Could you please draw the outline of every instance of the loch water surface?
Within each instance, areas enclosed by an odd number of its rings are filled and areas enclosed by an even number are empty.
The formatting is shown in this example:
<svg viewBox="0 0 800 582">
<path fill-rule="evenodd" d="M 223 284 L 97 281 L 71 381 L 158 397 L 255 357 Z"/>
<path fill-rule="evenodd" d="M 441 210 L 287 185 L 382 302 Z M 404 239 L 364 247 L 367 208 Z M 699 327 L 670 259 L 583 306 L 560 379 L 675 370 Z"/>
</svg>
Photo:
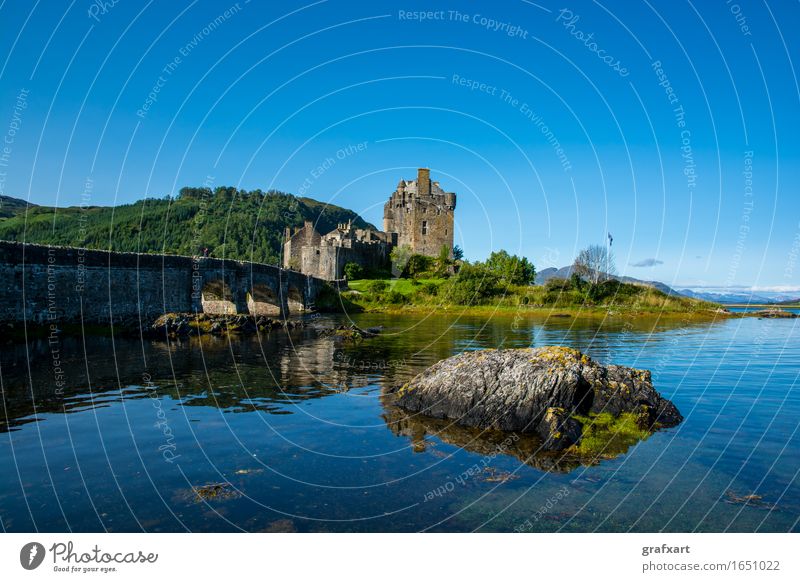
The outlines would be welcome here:
<svg viewBox="0 0 800 582">
<path fill-rule="evenodd" d="M 0 428 L 0 525 L 3 531 L 324 531 L 699 531 L 798 532 L 800 516 L 800 388 L 800 324 L 795 320 L 730 319 L 714 322 L 612 318 L 530 318 L 360 314 L 351 319 L 361 326 L 384 326 L 380 336 L 356 343 L 344 342 L 318 330 L 350 321 L 343 317 L 316 317 L 301 329 L 246 338 L 207 337 L 166 342 L 114 337 L 60 337 L 57 348 L 64 384 L 58 385 L 52 347 L 45 340 L 3 344 L 0 366 L 3 401 Z M 580 349 L 599 361 L 651 369 L 655 388 L 675 403 L 686 419 L 680 426 L 656 433 L 618 456 L 593 465 L 555 466 L 517 454 L 497 439 L 420 419 L 401 420 L 382 395 L 384 387 L 404 382 L 438 360 L 468 349 L 565 345 Z"/>
</svg>

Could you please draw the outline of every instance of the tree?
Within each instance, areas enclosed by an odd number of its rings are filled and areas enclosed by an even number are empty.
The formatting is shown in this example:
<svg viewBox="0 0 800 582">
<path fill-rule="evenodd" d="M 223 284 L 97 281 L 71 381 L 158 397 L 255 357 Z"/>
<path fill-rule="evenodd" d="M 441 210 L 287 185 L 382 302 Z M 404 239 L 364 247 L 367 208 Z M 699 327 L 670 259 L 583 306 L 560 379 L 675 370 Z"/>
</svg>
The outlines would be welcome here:
<svg viewBox="0 0 800 582">
<path fill-rule="evenodd" d="M 408 245 L 403 245 L 394 248 L 391 252 L 390 257 L 392 268 L 393 276 L 400 276 L 405 269 L 408 262 L 413 254 L 412 248 Z"/>
<path fill-rule="evenodd" d="M 602 279 L 609 279 L 616 271 L 613 254 L 605 247 L 601 245 L 591 245 L 580 251 L 573 265 L 573 271 L 581 277 L 590 280 L 593 284 L 597 284 Z"/>
<path fill-rule="evenodd" d="M 579 291 L 583 291 L 584 286 L 585 282 L 578 273 L 573 271 L 570 276 L 569 280 L 571 287 Z"/>
<path fill-rule="evenodd" d="M 349 281 L 355 280 L 363 277 L 364 271 L 363 267 L 359 264 L 354 262 L 349 262 L 345 265 L 344 270 L 346 279 Z"/>
<path fill-rule="evenodd" d="M 463 260 L 463 250 L 459 245 L 455 245 L 453 248 L 453 260 L 455 261 L 459 261 Z"/>
<path fill-rule="evenodd" d="M 431 257 L 420 254 L 411 254 L 401 275 L 406 278 L 414 278 L 431 272 L 434 267 L 435 260 Z"/>
<path fill-rule="evenodd" d="M 110 207 L 96 206 L 89 209 L 76 207 L 64 208 L 30 207 L 27 213 L 19 211 L 12 216 L 0 219 L 0 240 L 20 240 L 48 245 L 76 246 L 117 251 L 193 255 L 207 246 L 216 257 L 273 264 L 280 263 L 285 228 L 301 226 L 305 220 L 312 221 L 320 232 L 329 232 L 338 224 L 352 220 L 360 229 L 367 225 L 352 211 L 306 199 L 300 199 L 275 191 L 266 193 L 255 191 L 245 194 L 233 188 L 220 189 L 216 194 L 206 187 L 196 188 L 186 187 L 172 199 L 149 198 L 132 203 Z M 11 209 L 4 203 L 0 215 L 6 214 Z"/>
<path fill-rule="evenodd" d="M 447 273 L 449 267 L 453 262 L 450 258 L 450 249 L 448 245 L 442 245 L 439 255 L 436 260 L 436 265 L 435 274 L 439 277 L 444 277 Z"/>
<path fill-rule="evenodd" d="M 492 252 L 484 264 L 485 268 L 502 283 L 506 285 L 529 285 L 533 283 L 535 279 L 535 266 L 526 258 L 515 255 L 511 255 L 505 250 Z"/>
<path fill-rule="evenodd" d="M 461 305 L 473 305 L 480 304 L 501 292 L 497 287 L 497 278 L 487 271 L 483 265 L 479 264 L 474 265 L 464 264 L 456 277 L 451 278 L 440 290 L 439 295 L 445 297 L 450 303 Z"/>
</svg>

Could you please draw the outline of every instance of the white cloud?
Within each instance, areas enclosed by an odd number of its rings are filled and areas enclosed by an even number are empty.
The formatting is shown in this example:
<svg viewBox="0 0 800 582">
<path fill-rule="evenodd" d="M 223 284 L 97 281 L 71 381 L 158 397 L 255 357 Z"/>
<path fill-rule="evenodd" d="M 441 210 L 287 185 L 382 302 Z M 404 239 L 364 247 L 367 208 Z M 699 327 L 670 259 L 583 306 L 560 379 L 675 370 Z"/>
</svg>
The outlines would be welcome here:
<svg viewBox="0 0 800 582">
<path fill-rule="evenodd" d="M 631 264 L 632 267 L 651 267 L 664 264 L 663 261 L 659 260 L 655 258 L 647 258 L 640 261 Z"/>
</svg>

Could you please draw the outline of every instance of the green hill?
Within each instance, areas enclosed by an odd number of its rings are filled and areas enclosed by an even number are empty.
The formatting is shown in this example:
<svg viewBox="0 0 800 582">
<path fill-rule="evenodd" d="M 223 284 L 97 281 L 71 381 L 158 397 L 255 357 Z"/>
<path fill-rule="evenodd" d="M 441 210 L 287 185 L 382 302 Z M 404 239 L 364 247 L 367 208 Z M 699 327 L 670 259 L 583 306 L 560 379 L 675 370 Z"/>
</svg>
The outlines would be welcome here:
<svg viewBox="0 0 800 582">
<path fill-rule="evenodd" d="M 301 226 L 305 220 L 314 221 L 319 232 L 327 233 L 341 223 L 351 220 L 359 227 L 371 226 L 351 210 L 275 191 L 247 191 L 221 186 L 213 191 L 206 188 L 182 188 L 178 197 L 161 199 L 149 198 L 130 204 L 111 207 L 76 207 L 58 208 L 29 205 L 24 201 L 4 196 L 0 208 L 0 240 L 134 252 L 195 255 L 207 247 L 213 256 L 275 264 L 279 262 L 284 230 L 286 226 Z"/>
<path fill-rule="evenodd" d="M 19 199 L 0 195 L 0 219 L 11 217 L 21 212 L 24 212 L 25 208 L 35 206 L 33 205 L 29 205 L 26 201 Z"/>
</svg>

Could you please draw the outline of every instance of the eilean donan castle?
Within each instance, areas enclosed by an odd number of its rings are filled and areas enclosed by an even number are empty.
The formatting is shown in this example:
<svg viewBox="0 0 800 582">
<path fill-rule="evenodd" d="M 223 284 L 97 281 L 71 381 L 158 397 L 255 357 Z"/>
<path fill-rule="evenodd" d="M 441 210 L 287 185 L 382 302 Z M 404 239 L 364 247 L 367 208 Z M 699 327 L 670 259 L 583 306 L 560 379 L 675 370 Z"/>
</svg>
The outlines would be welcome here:
<svg viewBox="0 0 800 582">
<path fill-rule="evenodd" d="M 419 168 L 416 180 L 407 181 L 402 178 L 384 206 L 384 230 L 360 229 L 349 224 L 340 224 L 335 230 L 323 235 L 317 232 L 310 220 L 297 229 L 286 229 L 283 253 L 283 266 L 326 280 L 343 279 L 345 265 L 352 262 L 373 270 L 388 268 L 391 250 L 397 246 L 407 246 L 416 254 L 438 257 L 443 246 L 447 246 L 452 255 L 454 235 L 454 214 L 457 194 L 443 191 L 439 183 L 430 179 L 430 169 Z"/>
</svg>

